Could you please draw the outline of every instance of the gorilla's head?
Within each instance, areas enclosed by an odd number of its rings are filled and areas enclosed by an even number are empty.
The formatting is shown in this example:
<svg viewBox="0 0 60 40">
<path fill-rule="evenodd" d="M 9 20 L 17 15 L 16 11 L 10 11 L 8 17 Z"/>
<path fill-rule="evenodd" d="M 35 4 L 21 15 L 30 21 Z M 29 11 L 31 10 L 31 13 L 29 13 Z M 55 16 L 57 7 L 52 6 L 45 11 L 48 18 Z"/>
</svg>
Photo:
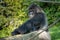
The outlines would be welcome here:
<svg viewBox="0 0 60 40">
<path fill-rule="evenodd" d="M 42 11 L 41 7 L 37 6 L 39 5 L 33 4 L 31 5 L 30 5 L 29 9 L 29 13 L 28 14 L 29 18 L 33 18 L 34 16 L 38 15 L 38 13 L 42 12 Z"/>
</svg>

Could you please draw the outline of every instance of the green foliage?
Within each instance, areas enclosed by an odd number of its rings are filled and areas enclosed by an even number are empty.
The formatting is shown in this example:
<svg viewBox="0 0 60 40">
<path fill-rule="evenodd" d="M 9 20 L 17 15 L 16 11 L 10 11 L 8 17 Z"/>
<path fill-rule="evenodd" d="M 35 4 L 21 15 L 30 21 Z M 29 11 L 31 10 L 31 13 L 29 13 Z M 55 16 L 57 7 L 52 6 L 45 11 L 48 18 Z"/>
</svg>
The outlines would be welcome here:
<svg viewBox="0 0 60 40">
<path fill-rule="evenodd" d="M 55 4 L 53 3 L 52 5 L 51 3 L 41 3 L 41 2 L 35 2 L 35 1 L 31 1 L 31 0 L 2 0 L 2 1 L 0 1 L 0 28 L 4 28 L 2 30 L 0 30 L 0 38 L 2 38 L 2 37 L 11 36 L 11 33 L 16 28 L 27 20 L 28 20 L 27 12 L 28 12 L 28 7 L 30 6 L 30 4 L 32 4 L 32 3 L 36 3 L 37 5 L 41 6 L 45 12 L 47 16 L 49 24 L 50 24 L 54 22 L 54 20 L 55 20 L 60 17 L 60 5 L 59 4 Z M 52 37 L 54 38 L 52 40 L 60 40 L 58 39 L 60 36 L 58 36 L 58 34 L 60 33 L 58 30 L 60 30 L 59 28 L 60 28 L 59 24 L 60 25 L 60 22 L 56 24 L 54 28 L 50 29 Z M 55 39 L 55 36 L 57 31 L 57 37 L 56 37 L 57 39 Z M 54 33 L 52 33 L 53 31 Z M 55 34 L 54 34 L 55 33 Z"/>
<path fill-rule="evenodd" d="M 60 38 L 60 34 L 59 36 L 60 32 L 60 26 L 55 26 L 51 28 L 50 31 L 51 36 L 52 40 L 59 40 Z"/>
<path fill-rule="evenodd" d="M 27 17 L 27 12 L 26 15 L 24 11 L 22 11 L 23 7 L 22 2 L 23 4 L 23 0 L 4 0 L 0 1 L 0 27 L 2 30 L 0 30 L 0 39 L 1 37 L 10 36 L 12 31 L 24 22 L 24 20 L 28 20 L 26 19 Z M 3 28 L 4 29 L 2 29 L 2 28 Z"/>
</svg>

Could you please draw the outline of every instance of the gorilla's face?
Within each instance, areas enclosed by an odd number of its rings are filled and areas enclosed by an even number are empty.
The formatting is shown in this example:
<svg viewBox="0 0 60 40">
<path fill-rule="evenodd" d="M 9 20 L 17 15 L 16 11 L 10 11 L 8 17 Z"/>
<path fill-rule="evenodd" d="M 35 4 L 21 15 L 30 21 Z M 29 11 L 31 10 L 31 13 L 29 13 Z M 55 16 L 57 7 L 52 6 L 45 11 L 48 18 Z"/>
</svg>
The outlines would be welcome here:
<svg viewBox="0 0 60 40">
<path fill-rule="evenodd" d="M 39 6 L 33 5 L 31 6 L 30 6 L 28 15 L 30 19 L 31 18 L 32 18 L 36 16 L 37 15 L 39 15 L 37 14 L 41 12 L 41 8 L 37 7 Z"/>
<path fill-rule="evenodd" d="M 28 16 L 30 17 L 28 18 L 33 18 L 36 14 L 36 10 L 34 9 L 30 9 L 29 12 Z"/>
</svg>

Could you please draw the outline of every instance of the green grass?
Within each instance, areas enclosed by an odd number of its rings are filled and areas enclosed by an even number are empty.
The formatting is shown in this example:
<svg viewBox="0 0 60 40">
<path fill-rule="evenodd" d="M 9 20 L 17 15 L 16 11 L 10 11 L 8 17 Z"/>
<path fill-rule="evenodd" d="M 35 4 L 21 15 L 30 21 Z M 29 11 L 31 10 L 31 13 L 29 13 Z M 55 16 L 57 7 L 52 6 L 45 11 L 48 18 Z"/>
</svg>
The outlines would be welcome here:
<svg viewBox="0 0 60 40">
<path fill-rule="evenodd" d="M 55 26 L 51 28 L 50 31 L 51 36 L 52 40 L 60 40 L 60 26 L 56 27 Z"/>
</svg>

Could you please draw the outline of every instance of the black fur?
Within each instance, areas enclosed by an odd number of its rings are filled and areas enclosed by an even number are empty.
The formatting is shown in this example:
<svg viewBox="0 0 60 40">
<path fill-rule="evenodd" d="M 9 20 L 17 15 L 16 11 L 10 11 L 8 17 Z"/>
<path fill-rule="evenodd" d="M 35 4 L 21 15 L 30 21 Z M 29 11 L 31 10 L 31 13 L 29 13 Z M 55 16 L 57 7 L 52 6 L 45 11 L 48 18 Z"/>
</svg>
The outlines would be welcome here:
<svg viewBox="0 0 60 40">
<path fill-rule="evenodd" d="M 12 32 L 12 35 L 22 34 L 26 34 L 31 32 L 34 31 L 38 30 L 44 27 L 45 23 L 45 14 L 42 12 L 38 12 L 36 11 L 41 9 L 36 5 L 31 5 L 29 9 L 29 13 L 28 14 L 30 19 L 20 26 Z M 29 16 L 32 15 L 34 17 Z M 38 9 L 37 10 L 37 8 L 38 8 Z M 31 14 L 30 15 L 30 13 L 31 13 Z"/>
</svg>

